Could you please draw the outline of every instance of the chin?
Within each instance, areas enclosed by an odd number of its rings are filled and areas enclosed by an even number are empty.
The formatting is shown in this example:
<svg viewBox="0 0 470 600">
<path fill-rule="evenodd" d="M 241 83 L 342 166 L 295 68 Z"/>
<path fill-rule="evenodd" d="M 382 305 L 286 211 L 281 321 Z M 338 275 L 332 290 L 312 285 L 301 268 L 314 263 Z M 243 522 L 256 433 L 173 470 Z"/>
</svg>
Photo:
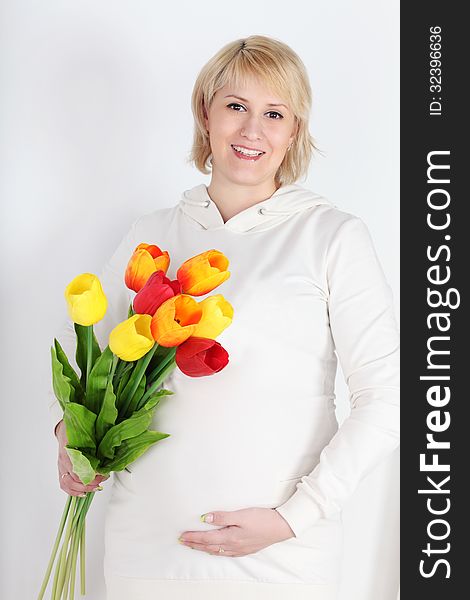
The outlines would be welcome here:
<svg viewBox="0 0 470 600">
<path fill-rule="evenodd" d="M 235 169 L 227 173 L 229 179 L 234 183 L 240 185 L 255 185 L 260 184 L 269 180 L 274 179 L 275 173 L 265 171 L 261 171 L 253 169 L 250 173 L 250 169 Z"/>
</svg>

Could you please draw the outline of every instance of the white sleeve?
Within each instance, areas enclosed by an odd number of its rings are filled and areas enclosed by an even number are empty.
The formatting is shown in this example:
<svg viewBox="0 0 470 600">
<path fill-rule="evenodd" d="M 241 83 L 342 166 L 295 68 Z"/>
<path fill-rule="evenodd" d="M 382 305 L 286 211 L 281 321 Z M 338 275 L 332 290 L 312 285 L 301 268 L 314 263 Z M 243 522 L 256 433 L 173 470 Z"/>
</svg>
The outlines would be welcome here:
<svg viewBox="0 0 470 600">
<path fill-rule="evenodd" d="M 126 266 L 135 248 L 142 240 L 136 240 L 136 227 L 140 219 L 137 219 L 122 240 L 114 253 L 102 269 L 99 276 L 103 289 L 108 301 L 107 311 L 103 319 L 94 326 L 94 331 L 99 344 L 102 350 L 107 346 L 110 332 L 117 324 L 127 318 L 129 305 L 135 294 L 126 287 L 124 279 Z M 75 361 L 76 339 L 73 323 L 69 318 L 64 325 L 57 338 L 68 358 L 71 365 L 79 372 Z M 54 432 L 57 425 L 63 416 L 63 411 L 53 392 L 52 379 L 49 388 L 49 410 L 54 426 Z"/>
<path fill-rule="evenodd" d="M 326 518 L 340 511 L 363 477 L 399 445 L 399 334 L 394 315 L 392 295 L 380 265 L 367 228 L 359 218 L 353 216 L 339 227 L 329 247 L 327 255 L 328 305 L 331 332 L 340 364 L 349 389 L 351 412 L 320 455 L 319 463 L 309 475 L 303 476 L 296 486 L 296 491 L 288 500 L 276 509 L 290 525 L 296 536 L 300 535 L 322 518 Z"/>
</svg>

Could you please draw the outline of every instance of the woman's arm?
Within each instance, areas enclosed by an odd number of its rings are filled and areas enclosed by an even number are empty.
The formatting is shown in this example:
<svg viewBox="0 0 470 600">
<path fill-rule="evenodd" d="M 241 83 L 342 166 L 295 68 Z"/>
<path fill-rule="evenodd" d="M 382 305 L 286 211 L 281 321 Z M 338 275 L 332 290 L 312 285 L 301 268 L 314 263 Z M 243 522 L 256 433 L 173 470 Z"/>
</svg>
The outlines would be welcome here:
<svg viewBox="0 0 470 600">
<path fill-rule="evenodd" d="M 284 518 L 298 537 L 320 518 L 328 517 L 340 510 L 363 477 L 399 445 L 399 335 L 394 315 L 392 295 L 378 260 L 367 228 L 359 218 L 351 217 L 339 227 L 329 247 L 327 261 L 327 273 L 329 292 L 329 311 L 330 325 L 337 353 L 350 393 L 351 413 L 322 452 L 319 463 L 309 475 L 303 477 L 296 487 L 296 492 L 284 503 L 276 509 Z"/>
</svg>

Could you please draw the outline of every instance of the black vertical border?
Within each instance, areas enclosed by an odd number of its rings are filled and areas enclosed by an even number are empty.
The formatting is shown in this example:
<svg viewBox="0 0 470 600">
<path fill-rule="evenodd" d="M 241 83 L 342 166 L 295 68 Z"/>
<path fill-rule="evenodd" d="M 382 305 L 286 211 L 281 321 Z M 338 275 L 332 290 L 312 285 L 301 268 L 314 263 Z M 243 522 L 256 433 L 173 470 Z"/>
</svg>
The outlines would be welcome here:
<svg viewBox="0 0 470 600">
<path fill-rule="evenodd" d="M 470 332 L 468 314 L 468 281 L 470 273 L 470 198 L 464 183 L 470 170 L 467 160 L 470 137 L 468 133 L 466 90 L 468 85 L 468 25 L 457 2 L 442 3 L 432 0 L 421 4 L 401 2 L 401 132 L 401 326 L 402 348 L 401 531 L 401 600 L 457 599 L 468 595 L 467 575 L 470 571 L 467 544 L 470 502 L 467 481 L 470 458 L 470 425 L 468 420 L 470 397 L 465 375 L 470 372 L 470 357 L 467 341 Z M 440 383 L 450 387 L 451 397 L 449 403 L 440 409 L 443 421 L 447 410 L 451 420 L 448 430 L 435 434 L 436 439 L 450 442 L 450 450 L 439 450 L 439 462 L 450 464 L 450 472 L 425 473 L 420 470 L 419 455 L 427 451 L 430 457 L 433 451 L 426 450 L 427 416 L 434 408 L 427 401 L 426 392 L 431 383 L 419 379 L 427 373 L 427 343 L 430 336 L 439 334 L 435 327 L 429 329 L 425 319 L 435 310 L 450 313 L 451 326 L 448 332 L 449 343 L 441 342 L 441 349 L 450 349 L 450 355 L 441 355 L 441 363 L 450 365 L 449 371 L 433 371 L 450 375 L 450 381 Z M 446 150 L 451 154 L 434 161 L 450 164 L 450 183 L 437 186 L 448 190 L 451 200 L 448 210 L 436 215 L 444 218 L 444 212 L 449 212 L 451 221 L 447 231 L 433 231 L 426 223 L 428 211 L 427 195 L 433 185 L 427 182 L 428 152 Z M 442 40 L 441 91 L 432 93 L 430 89 L 430 27 L 440 27 Z M 453 287 L 460 292 L 460 307 L 453 309 L 442 307 L 432 310 L 427 301 L 427 287 L 443 290 Z M 448 537 L 440 541 L 429 539 L 427 528 L 431 520 L 439 518 L 446 519 L 451 529 Z M 428 283 L 428 267 L 439 263 L 443 271 L 449 265 L 451 275 L 449 283 L 438 286 Z M 428 475 L 438 482 L 450 475 L 447 487 L 449 494 L 419 494 L 418 489 L 433 488 L 426 480 Z M 442 245 L 448 245 L 451 255 L 447 262 L 445 250 L 435 262 L 430 262 L 426 255 L 428 246 L 436 250 Z M 441 98 L 442 107 L 441 116 L 430 115 L 429 104 L 433 96 Z M 427 507 L 428 496 L 436 509 L 447 507 L 447 497 L 450 502 L 449 512 L 440 516 L 430 514 Z M 445 535 L 446 525 L 435 524 L 431 529 L 435 535 Z M 434 576 L 426 578 L 419 573 L 421 560 L 428 575 L 435 568 Z M 436 564 L 439 559 L 448 560 L 450 572 L 444 563 Z M 425 554 L 428 542 L 435 553 Z"/>
</svg>

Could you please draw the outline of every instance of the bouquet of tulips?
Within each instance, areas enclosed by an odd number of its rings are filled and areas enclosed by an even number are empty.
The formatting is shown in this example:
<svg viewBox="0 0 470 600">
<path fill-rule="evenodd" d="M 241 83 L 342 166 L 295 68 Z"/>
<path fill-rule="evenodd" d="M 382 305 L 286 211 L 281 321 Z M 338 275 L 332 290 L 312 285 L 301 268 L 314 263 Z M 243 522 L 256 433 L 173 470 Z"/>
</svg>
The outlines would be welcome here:
<svg viewBox="0 0 470 600">
<path fill-rule="evenodd" d="M 214 339 L 232 322 L 233 308 L 221 294 L 212 295 L 199 302 L 194 298 L 209 293 L 229 277 L 228 259 L 218 250 L 208 250 L 185 261 L 177 271 L 175 281 L 165 277 L 170 263 L 169 253 L 154 245 L 142 243 L 137 246 L 127 266 L 124 279 L 127 287 L 136 293 L 130 306 L 127 320 L 118 324 L 110 333 L 108 346 L 101 351 L 92 327 L 103 318 L 107 309 L 107 300 L 99 280 L 95 275 L 87 273 L 77 276 L 67 287 L 65 293 L 69 314 L 76 332 L 76 361 L 81 376 L 76 373 L 56 338 L 51 349 L 53 390 L 62 408 L 68 443 L 66 449 L 75 473 L 86 486 L 98 475 L 108 475 L 113 471 L 120 471 L 169 434 L 149 429 L 156 409 L 162 397 L 174 393 L 160 386 L 175 366 L 190 377 L 211 375 L 223 369 L 228 362 L 228 352 Z M 85 518 L 95 493 L 90 491 L 84 497 L 68 496 L 38 599 L 43 599 L 55 563 L 51 600 L 73 600 L 78 556 L 80 552 L 80 594 L 85 595 Z"/>
</svg>

